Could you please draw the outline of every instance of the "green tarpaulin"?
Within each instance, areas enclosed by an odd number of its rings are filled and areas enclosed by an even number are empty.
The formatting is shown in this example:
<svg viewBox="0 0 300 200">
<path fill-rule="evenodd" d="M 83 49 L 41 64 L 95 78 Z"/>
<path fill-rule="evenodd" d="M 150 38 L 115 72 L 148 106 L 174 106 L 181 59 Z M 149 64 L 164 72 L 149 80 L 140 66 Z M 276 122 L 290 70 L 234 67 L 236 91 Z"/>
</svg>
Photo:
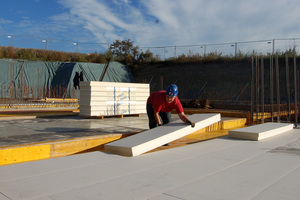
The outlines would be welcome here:
<svg viewBox="0 0 300 200">
<path fill-rule="evenodd" d="M 1 71 L 0 76 L 0 98 L 46 98 L 44 97 L 53 98 L 78 98 L 79 89 L 75 89 L 73 80 L 75 76 L 76 72 L 81 73 L 82 71 L 84 81 L 98 81 L 105 68 L 106 64 L 85 63 L 75 62 L 77 63 L 54 62 L 31 61 L 23 60 L 6 60 L 0 59 L 0 67 Z M 128 67 L 118 62 L 110 62 L 108 69 L 105 74 L 103 81 L 110 82 L 128 82 L 132 83 L 135 82 L 133 75 Z"/>
</svg>

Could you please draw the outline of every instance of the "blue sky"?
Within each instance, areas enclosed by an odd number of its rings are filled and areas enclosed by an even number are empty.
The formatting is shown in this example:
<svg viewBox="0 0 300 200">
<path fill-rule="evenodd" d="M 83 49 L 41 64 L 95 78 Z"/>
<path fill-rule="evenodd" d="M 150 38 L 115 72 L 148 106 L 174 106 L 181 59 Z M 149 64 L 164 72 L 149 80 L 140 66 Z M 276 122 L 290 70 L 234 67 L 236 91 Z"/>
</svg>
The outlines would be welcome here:
<svg viewBox="0 0 300 200">
<path fill-rule="evenodd" d="M 278 38 L 300 38 L 300 0 L 187 0 L 14 0 L 6 1 L 2 0 L 0 10 L 0 46 L 7 46 L 11 44 L 11 39 L 7 36 L 15 33 L 13 45 L 21 47 L 46 48 L 41 39 L 49 39 L 48 48 L 56 50 L 74 51 L 78 41 L 79 51 L 83 52 L 93 48 L 104 48 L 117 39 L 131 39 L 135 45 L 142 47 L 169 46 L 204 44 L 250 41 Z M 93 45 L 84 43 L 98 43 Z"/>
</svg>

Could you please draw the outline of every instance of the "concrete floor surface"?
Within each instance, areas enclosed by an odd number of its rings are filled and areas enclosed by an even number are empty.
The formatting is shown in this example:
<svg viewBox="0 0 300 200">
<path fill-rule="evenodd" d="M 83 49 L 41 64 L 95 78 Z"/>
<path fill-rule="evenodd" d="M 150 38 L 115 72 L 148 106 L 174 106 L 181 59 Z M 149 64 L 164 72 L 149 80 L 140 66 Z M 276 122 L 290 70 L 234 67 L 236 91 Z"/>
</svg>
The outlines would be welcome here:
<svg viewBox="0 0 300 200">
<path fill-rule="evenodd" d="M 142 131 L 148 129 L 148 119 L 146 114 L 141 114 L 140 117 L 134 116 L 127 116 L 121 119 L 116 117 L 107 117 L 103 119 L 90 119 L 77 116 L 51 117 L 34 118 L 31 116 L 20 116 L 16 118 L 2 118 L 0 121 L 0 146 L 6 146 L 23 144 L 27 144 L 51 141 L 63 140 L 82 137 L 99 135 L 116 134 L 130 134 Z M 171 117 L 175 119 L 174 120 L 179 118 L 175 116 Z"/>
<path fill-rule="evenodd" d="M 171 149 L 149 153 L 134 157 L 125 157 L 97 151 L 90 153 L 4 166 L 0 166 L 0 200 L 89 200 L 101 199 L 140 200 L 144 199 L 153 200 L 196 200 L 203 199 L 218 200 L 222 199 L 235 200 L 283 200 L 296 200 L 300 199 L 299 185 L 300 181 L 300 129 L 294 129 L 283 134 L 259 141 L 253 141 L 234 139 L 224 137 Z"/>
</svg>

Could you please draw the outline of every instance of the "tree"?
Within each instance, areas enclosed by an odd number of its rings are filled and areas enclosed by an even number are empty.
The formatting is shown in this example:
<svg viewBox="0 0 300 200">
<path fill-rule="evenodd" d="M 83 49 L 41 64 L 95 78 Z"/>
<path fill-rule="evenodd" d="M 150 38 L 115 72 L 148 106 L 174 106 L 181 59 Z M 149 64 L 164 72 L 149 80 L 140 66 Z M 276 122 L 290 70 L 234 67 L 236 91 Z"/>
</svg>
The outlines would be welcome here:
<svg viewBox="0 0 300 200">
<path fill-rule="evenodd" d="M 154 60 L 155 60 L 153 56 L 153 53 L 148 50 L 144 53 L 145 52 L 141 52 L 138 59 L 139 62 L 150 62 Z"/>
<path fill-rule="evenodd" d="M 126 63 L 128 65 L 133 65 L 134 63 L 141 62 L 149 62 L 155 60 L 153 57 L 153 53 L 148 50 L 145 53 L 141 51 L 140 50 L 139 46 L 134 46 L 133 41 L 130 41 L 130 39 L 126 40 L 121 40 L 123 41 L 117 40 L 111 44 L 109 51 L 112 53 L 116 60 Z"/>
<path fill-rule="evenodd" d="M 129 57 L 133 57 L 133 61 L 134 60 L 139 56 L 139 47 L 133 45 L 133 41 L 130 41 L 130 39 L 126 40 L 119 41 L 121 40 L 116 40 L 115 42 L 111 44 L 110 49 L 115 57 L 116 55 L 117 60 L 121 61 L 125 61 L 125 59 Z"/>
</svg>

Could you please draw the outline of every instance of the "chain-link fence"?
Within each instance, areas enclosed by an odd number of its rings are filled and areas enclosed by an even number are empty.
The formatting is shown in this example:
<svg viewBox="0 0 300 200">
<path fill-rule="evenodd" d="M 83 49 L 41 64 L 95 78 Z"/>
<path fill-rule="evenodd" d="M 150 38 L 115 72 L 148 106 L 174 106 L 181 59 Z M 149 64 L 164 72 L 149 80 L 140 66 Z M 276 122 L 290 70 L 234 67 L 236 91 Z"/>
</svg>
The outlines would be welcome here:
<svg viewBox="0 0 300 200">
<path fill-rule="evenodd" d="M 162 60 L 183 55 L 189 56 L 190 55 L 198 55 L 204 57 L 211 54 L 216 54 L 222 56 L 228 56 L 233 57 L 241 55 L 248 55 L 253 53 L 253 51 L 257 54 L 266 54 L 280 52 L 284 52 L 288 50 L 294 49 L 299 53 L 299 48 L 300 38 L 283 38 L 281 39 L 272 39 L 252 41 L 237 41 L 222 43 L 199 44 L 183 45 L 165 46 L 147 47 L 143 47 L 138 44 L 135 45 L 140 46 L 140 50 L 144 52 L 148 50 L 158 57 Z M 24 48 L 31 48 L 51 50 L 70 52 L 90 53 L 99 52 L 103 53 L 108 50 L 111 44 L 110 42 L 104 43 L 93 42 L 73 41 L 38 37 L 14 34 L 0 33 L 0 46 L 10 46 Z"/>
<path fill-rule="evenodd" d="M 32 36 L 28 36 L 12 34 L 8 34 L 0 33 L 0 46 L 8 46 L 24 48 L 30 48 L 50 50 L 70 52 L 91 53 L 97 52 L 98 53 L 106 52 L 108 49 L 110 44 L 106 43 L 98 43 L 74 41 L 46 38 L 41 38 Z"/>
<path fill-rule="evenodd" d="M 190 56 L 194 55 L 198 55 L 203 57 L 208 56 L 211 54 L 222 56 L 226 56 L 233 57 L 249 55 L 253 54 L 253 52 L 256 54 L 261 54 L 266 55 L 278 52 L 280 53 L 289 50 L 294 50 L 299 53 L 300 38 L 288 38 L 286 39 L 275 39 L 254 41 L 236 42 L 223 43 L 209 44 L 189 45 L 173 46 L 149 47 L 143 47 L 142 50 L 144 51 L 148 50 L 159 56 L 163 60 L 167 59 L 171 57 L 177 57 L 181 55 Z"/>
</svg>

